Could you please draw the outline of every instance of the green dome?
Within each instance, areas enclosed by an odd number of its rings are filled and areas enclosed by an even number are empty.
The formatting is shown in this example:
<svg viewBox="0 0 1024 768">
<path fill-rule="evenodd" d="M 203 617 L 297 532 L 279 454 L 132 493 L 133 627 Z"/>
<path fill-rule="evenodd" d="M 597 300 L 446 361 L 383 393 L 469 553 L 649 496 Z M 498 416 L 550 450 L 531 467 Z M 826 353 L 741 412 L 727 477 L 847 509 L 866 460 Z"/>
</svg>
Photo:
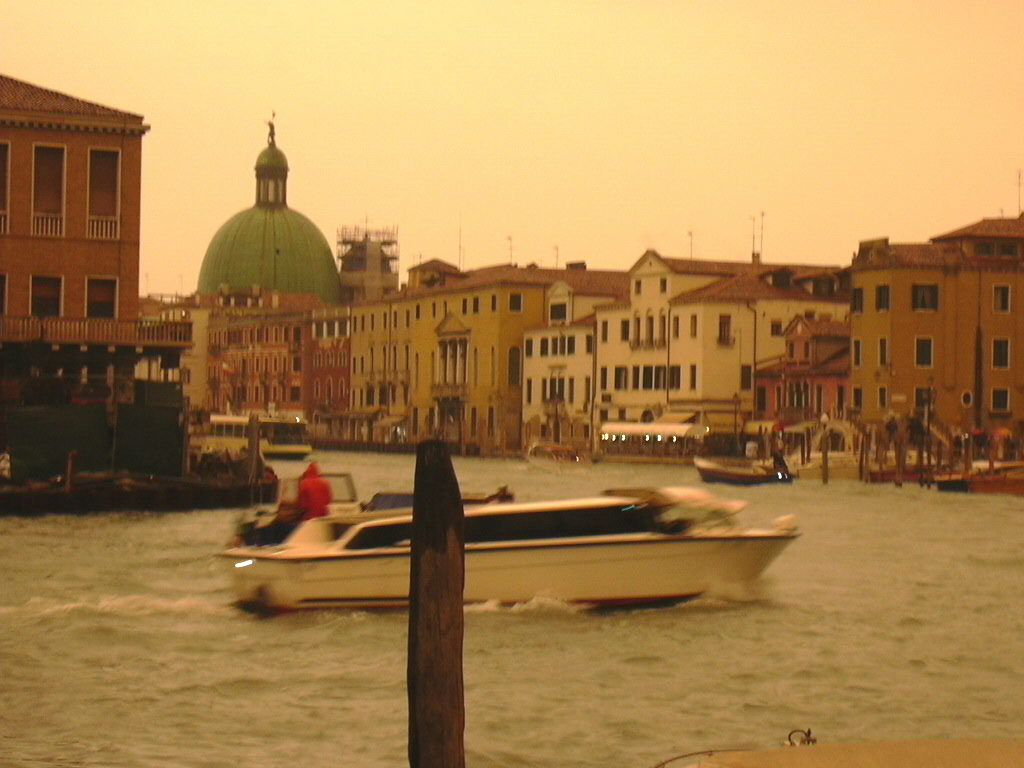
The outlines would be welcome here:
<svg viewBox="0 0 1024 768">
<path fill-rule="evenodd" d="M 224 284 L 232 292 L 250 291 L 255 284 L 267 291 L 277 290 L 282 293 L 316 293 L 328 304 L 338 304 L 341 300 L 340 281 L 330 246 L 315 224 L 302 214 L 283 206 L 272 207 L 256 206 L 234 215 L 215 233 L 205 254 L 198 281 L 198 293 L 203 294 L 217 293 Z"/>
<path fill-rule="evenodd" d="M 274 144 L 269 144 L 259 155 L 256 161 L 255 168 L 258 170 L 262 168 L 269 168 L 273 167 L 288 170 L 288 165 L 286 157 L 282 151 Z"/>
</svg>

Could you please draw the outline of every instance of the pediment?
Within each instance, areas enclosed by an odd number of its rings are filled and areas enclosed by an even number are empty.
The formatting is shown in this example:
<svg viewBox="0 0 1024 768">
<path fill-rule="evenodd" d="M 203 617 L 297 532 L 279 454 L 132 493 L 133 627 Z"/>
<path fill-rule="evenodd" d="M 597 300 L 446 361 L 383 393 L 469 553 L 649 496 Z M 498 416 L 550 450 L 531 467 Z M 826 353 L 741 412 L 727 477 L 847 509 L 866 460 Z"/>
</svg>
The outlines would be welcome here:
<svg viewBox="0 0 1024 768">
<path fill-rule="evenodd" d="M 449 313 L 442 320 L 436 328 L 435 332 L 438 336 L 457 335 L 467 335 L 470 330 L 464 323 L 460 317 Z"/>
</svg>

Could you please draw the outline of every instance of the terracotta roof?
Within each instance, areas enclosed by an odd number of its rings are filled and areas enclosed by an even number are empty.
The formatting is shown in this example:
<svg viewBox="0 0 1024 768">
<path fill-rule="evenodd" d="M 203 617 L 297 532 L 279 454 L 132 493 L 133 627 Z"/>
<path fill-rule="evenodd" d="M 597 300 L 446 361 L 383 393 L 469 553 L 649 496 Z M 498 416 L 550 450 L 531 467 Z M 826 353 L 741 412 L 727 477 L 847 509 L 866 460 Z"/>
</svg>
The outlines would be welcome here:
<svg viewBox="0 0 1024 768">
<path fill-rule="evenodd" d="M 715 261 L 692 259 L 683 259 L 660 257 L 674 272 L 680 274 L 711 275 L 730 276 L 749 273 L 760 274 L 768 269 L 765 265 L 746 262 Z M 775 265 L 776 268 L 781 265 Z"/>
<path fill-rule="evenodd" d="M 785 289 L 775 287 L 756 276 L 747 274 L 722 279 L 703 287 L 680 294 L 670 301 L 670 305 L 698 303 L 739 302 L 758 300 L 834 301 L 836 303 L 846 303 L 841 300 L 816 296 L 795 288 Z"/>
<path fill-rule="evenodd" d="M 845 338 L 850 336 L 850 326 L 849 322 L 811 318 L 803 318 L 803 322 L 808 328 L 809 335 L 816 337 L 840 337 Z"/>
<path fill-rule="evenodd" d="M 24 117 L 35 116 L 54 116 L 96 119 L 106 123 L 113 121 L 122 123 L 128 122 L 141 124 L 143 118 L 139 115 L 111 108 L 18 80 L 4 75 L 0 75 L 0 113 L 24 113 Z"/>
<path fill-rule="evenodd" d="M 408 272 L 427 269 L 451 273 L 459 273 L 462 271 L 456 266 L 443 260 L 435 258 L 408 268 Z"/>
<path fill-rule="evenodd" d="M 998 218 L 984 219 L 956 230 L 931 238 L 933 243 L 966 238 L 1012 238 L 1019 239 L 1024 238 L 1024 214 L 1016 218 Z"/>
<path fill-rule="evenodd" d="M 526 328 L 525 331 L 550 330 L 556 330 L 560 328 L 565 328 L 587 326 L 593 326 L 595 322 L 596 314 L 593 313 L 571 322 L 563 323 L 557 325 L 553 325 L 547 322 L 533 325 Z"/>
</svg>

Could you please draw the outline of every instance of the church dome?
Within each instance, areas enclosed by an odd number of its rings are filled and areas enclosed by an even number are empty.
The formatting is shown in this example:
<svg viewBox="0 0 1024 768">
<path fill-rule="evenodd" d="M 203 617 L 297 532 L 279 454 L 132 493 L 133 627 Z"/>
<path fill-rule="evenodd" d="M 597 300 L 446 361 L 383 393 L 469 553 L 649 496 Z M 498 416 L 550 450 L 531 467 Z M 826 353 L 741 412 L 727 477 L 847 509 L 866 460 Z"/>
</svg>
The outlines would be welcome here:
<svg viewBox="0 0 1024 768">
<path fill-rule="evenodd" d="M 327 304 L 338 304 L 341 300 L 340 278 L 330 246 L 315 224 L 303 215 L 287 207 L 287 158 L 276 145 L 272 122 L 267 145 L 259 155 L 255 167 L 257 184 L 256 205 L 232 216 L 217 231 L 209 244 L 201 267 L 197 289 L 199 294 L 214 294 L 226 287 L 228 292 L 250 292 L 255 285 L 266 291 L 277 291 L 281 293 L 316 294 Z"/>
</svg>

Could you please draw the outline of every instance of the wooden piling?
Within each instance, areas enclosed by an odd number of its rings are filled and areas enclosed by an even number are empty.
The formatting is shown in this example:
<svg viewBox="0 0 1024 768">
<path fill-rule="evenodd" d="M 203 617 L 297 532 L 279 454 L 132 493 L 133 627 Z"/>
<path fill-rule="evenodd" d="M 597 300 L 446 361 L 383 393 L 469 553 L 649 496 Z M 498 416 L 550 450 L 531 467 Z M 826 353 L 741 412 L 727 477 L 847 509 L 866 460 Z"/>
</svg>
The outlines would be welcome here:
<svg viewBox="0 0 1024 768">
<path fill-rule="evenodd" d="M 827 426 L 823 431 L 821 442 L 821 463 L 822 483 L 827 485 L 829 481 L 829 430 Z"/>
<path fill-rule="evenodd" d="M 409 712 L 409 735 L 408 752 L 410 768 L 465 768 L 464 740 L 465 715 L 462 657 L 463 653 L 464 525 L 462 498 L 447 447 L 443 441 L 425 441 L 417 446 L 411 545 L 407 681 Z"/>
</svg>

